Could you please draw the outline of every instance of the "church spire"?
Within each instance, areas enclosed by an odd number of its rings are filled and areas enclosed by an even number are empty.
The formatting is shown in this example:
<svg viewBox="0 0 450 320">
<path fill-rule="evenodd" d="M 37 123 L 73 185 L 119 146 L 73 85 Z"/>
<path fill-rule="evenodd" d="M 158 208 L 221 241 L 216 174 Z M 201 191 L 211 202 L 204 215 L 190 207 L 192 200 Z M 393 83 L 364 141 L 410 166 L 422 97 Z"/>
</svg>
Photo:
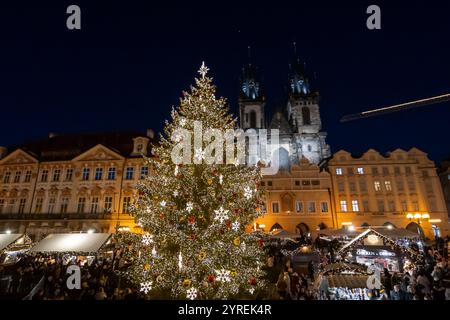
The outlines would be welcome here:
<svg viewBox="0 0 450 320">
<path fill-rule="evenodd" d="M 289 78 L 290 92 L 293 94 L 309 95 L 311 93 L 309 80 L 306 74 L 305 63 L 301 62 L 297 52 L 297 47 L 296 42 L 293 42 L 294 58 L 293 62 L 289 66 Z"/>
<path fill-rule="evenodd" d="M 248 63 L 244 66 L 242 70 L 241 89 L 241 98 L 249 100 L 258 100 L 262 98 L 261 87 L 260 89 L 260 84 L 257 78 L 257 69 L 254 64 L 252 64 L 251 52 L 251 48 L 252 47 L 248 46 Z"/>
</svg>

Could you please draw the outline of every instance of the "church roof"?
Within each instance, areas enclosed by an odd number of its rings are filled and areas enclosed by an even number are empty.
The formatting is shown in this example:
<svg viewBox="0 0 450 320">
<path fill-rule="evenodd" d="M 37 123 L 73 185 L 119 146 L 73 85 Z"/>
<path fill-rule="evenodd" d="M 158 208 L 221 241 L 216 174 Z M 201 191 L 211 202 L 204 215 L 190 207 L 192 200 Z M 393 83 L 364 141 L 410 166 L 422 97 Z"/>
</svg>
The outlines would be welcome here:
<svg viewBox="0 0 450 320">
<path fill-rule="evenodd" d="M 271 122 L 270 127 L 270 129 L 278 129 L 280 134 L 291 134 L 292 132 L 291 128 L 283 112 L 279 111 L 277 111 L 274 115 Z"/>
</svg>

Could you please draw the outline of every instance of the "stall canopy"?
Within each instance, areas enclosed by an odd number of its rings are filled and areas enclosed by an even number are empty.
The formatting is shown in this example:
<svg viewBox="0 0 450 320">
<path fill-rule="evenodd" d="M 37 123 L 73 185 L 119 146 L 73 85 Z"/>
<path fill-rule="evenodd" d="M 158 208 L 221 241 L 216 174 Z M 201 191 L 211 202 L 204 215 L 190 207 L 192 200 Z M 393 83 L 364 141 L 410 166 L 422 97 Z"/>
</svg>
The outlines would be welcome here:
<svg viewBox="0 0 450 320">
<path fill-rule="evenodd" d="M 0 234 L 0 252 L 1 252 L 6 249 L 10 246 L 14 244 L 18 241 L 24 237 L 24 235 L 22 234 Z"/>
<path fill-rule="evenodd" d="M 323 235 L 334 238 L 339 238 L 348 237 L 352 238 L 360 234 L 360 232 L 355 230 L 352 230 L 347 228 L 343 228 L 341 229 L 325 229 L 320 231 L 319 233 L 322 235 Z"/>
<path fill-rule="evenodd" d="M 270 238 L 277 239 L 291 239 L 300 238 L 300 235 L 291 233 L 282 229 L 280 229 L 272 232 L 272 235 L 271 233 Z"/>
<path fill-rule="evenodd" d="M 63 253 L 67 252 L 86 253 L 94 253 L 99 251 L 102 246 L 106 244 L 111 236 L 111 234 L 101 233 L 95 233 L 91 234 L 85 233 L 78 233 L 76 234 L 50 234 L 31 249 L 30 252 L 48 253 L 57 252 Z"/>
</svg>

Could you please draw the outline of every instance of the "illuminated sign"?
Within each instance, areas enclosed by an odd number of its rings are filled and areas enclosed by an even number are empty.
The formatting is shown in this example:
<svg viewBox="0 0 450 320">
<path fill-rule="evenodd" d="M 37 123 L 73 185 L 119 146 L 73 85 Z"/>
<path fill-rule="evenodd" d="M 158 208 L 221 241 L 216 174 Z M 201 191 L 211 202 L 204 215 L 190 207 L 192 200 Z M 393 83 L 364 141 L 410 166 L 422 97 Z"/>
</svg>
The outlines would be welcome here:
<svg viewBox="0 0 450 320">
<path fill-rule="evenodd" d="M 392 257 L 396 255 L 394 254 L 396 253 L 385 250 L 373 250 L 361 249 L 357 249 L 356 251 L 356 255 L 363 256 L 383 257 Z"/>
</svg>

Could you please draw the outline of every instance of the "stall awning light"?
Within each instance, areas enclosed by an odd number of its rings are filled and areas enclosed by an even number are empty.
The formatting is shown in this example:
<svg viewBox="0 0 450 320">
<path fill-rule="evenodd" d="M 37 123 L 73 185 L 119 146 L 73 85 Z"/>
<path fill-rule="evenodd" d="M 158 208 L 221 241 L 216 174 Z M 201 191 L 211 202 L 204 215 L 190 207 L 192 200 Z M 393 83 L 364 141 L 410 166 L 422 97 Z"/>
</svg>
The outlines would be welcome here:
<svg viewBox="0 0 450 320">
<path fill-rule="evenodd" d="M 443 221 L 440 219 L 430 219 L 429 222 L 432 223 L 440 223 Z"/>
<path fill-rule="evenodd" d="M 354 224 L 351 222 L 342 222 L 342 226 L 350 226 Z"/>
</svg>

